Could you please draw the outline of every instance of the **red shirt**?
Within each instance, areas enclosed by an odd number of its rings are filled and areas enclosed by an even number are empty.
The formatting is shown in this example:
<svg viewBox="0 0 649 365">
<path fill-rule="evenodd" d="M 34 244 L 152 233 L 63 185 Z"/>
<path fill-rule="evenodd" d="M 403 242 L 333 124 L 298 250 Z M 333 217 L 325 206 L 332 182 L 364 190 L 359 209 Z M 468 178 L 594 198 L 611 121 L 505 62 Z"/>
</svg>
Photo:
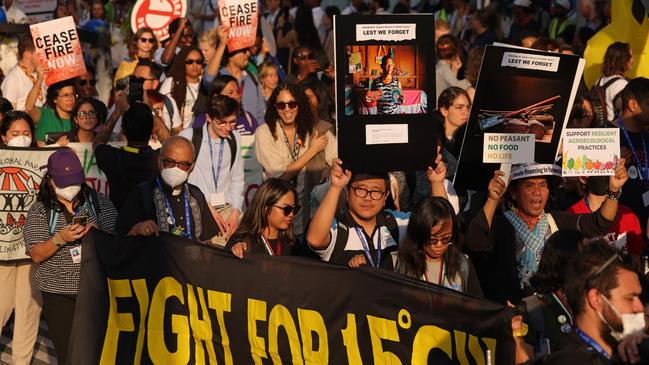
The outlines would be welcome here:
<svg viewBox="0 0 649 365">
<path fill-rule="evenodd" d="M 620 213 L 620 218 L 610 230 L 608 235 L 602 237 L 616 247 L 623 253 L 629 253 L 635 255 L 640 255 L 645 247 L 639 220 L 632 210 L 627 207 L 622 205 L 618 205 L 618 209 Z M 573 214 L 588 214 L 592 212 L 585 202 L 585 198 L 580 200 L 566 211 Z"/>
</svg>

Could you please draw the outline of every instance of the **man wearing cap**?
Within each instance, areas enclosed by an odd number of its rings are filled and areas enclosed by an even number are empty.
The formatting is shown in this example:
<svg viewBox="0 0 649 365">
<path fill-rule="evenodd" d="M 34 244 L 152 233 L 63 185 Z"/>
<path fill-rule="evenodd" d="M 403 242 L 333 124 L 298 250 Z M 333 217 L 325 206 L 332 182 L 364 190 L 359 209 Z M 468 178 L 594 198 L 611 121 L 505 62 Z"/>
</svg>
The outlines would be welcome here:
<svg viewBox="0 0 649 365">
<path fill-rule="evenodd" d="M 571 46 L 576 30 L 576 26 L 573 20 L 569 15 L 571 8 L 571 4 L 570 0 L 555 0 L 552 5 L 551 10 L 552 18 L 548 27 L 548 35 L 551 39 L 556 41 L 560 46 L 566 44 Z"/>
<path fill-rule="evenodd" d="M 43 302 L 43 310 L 50 334 L 56 350 L 59 364 L 64 364 L 71 330 L 83 252 L 82 238 L 92 226 L 107 232 L 114 232 L 117 213 L 109 198 L 86 185 L 83 169 L 76 153 L 69 149 L 61 149 L 49 156 L 47 167 L 47 172 L 41 183 L 36 202 L 32 205 L 26 219 L 24 230 L 24 241 L 27 255 L 38 265 L 35 274 L 36 285 L 41 291 Z"/>
<path fill-rule="evenodd" d="M 141 184 L 130 194 L 124 203 L 117 220 L 117 233 L 122 234 L 147 236 L 158 235 L 160 231 L 168 232 L 188 239 L 208 242 L 220 232 L 200 188 L 186 182 L 194 166 L 194 149 L 192 143 L 184 137 L 174 136 L 166 140 L 160 152 L 158 164 L 160 173 L 152 180 Z"/>
<path fill-rule="evenodd" d="M 318 254 L 321 260 L 341 265 L 356 267 L 361 263 L 357 258 L 365 258 L 364 262 L 374 267 L 380 267 L 392 270 L 393 265 L 390 253 L 398 248 L 398 243 L 405 238 L 410 214 L 384 209 L 385 203 L 389 193 L 389 179 L 387 173 L 352 173 L 348 170 L 343 170 L 339 159 L 333 161 L 330 178 L 331 184 L 321 204 L 315 213 L 309 225 L 306 237 L 308 245 Z M 446 172 L 446 166 L 441 160 L 441 154 L 437 154 L 436 169 L 428 168 L 427 175 L 432 187 L 432 195 L 446 198 L 444 183 Z M 346 198 L 347 202 L 343 209 L 337 211 L 340 197 L 347 186 Z"/>
<path fill-rule="evenodd" d="M 552 177 L 561 175 L 560 166 L 545 164 L 522 164 L 513 166 L 511 172 L 511 182 L 508 187 L 502 178 L 505 174 L 501 171 L 496 171 L 488 187 L 488 198 L 481 212 L 476 215 L 469 225 L 466 237 L 467 246 L 475 255 L 476 266 L 486 298 L 504 303 L 508 300 L 515 304 L 521 299 L 525 289 L 529 288 L 529 278 L 536 272 L 541 253 L 547 239 L 554 232 L 562 228 L 578 229 L 589 237 L 605 235 L 613 225 L 617 217 L 618 203 L 622 187 L 629 177 L 622 158 L 615 169 L 615 175 L 609 177 L 607 197 L 598 211 L 590 214 L 578 215 L 557 211 L 545 213 L 553 181 Z M 495 214 L 502 196 L 506 196 L 503 214 Z"/>
</svg>

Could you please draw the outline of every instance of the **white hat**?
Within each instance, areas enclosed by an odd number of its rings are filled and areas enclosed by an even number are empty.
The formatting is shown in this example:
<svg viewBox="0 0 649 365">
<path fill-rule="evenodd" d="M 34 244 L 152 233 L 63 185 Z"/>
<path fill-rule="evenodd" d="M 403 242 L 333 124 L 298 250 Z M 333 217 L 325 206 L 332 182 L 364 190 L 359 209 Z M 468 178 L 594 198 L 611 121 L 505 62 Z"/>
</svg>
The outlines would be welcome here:
<svg viewBox="0 0 649 365">
<path fill-rule="evenodd" d="M 532 1 L 530 0 L 515 0 L 513 3 L 514 6 L 518 6 L 526 8 L 528 8 L 532 5 Z"/>
<path fill-rule="evenodd" d="M 560 6 L 568 10 L 572 9 L 571 8 L 571 4 L 570 0 L 555 0 L 555 3 Z"/>
<path fill-rule="evenodd" d="M 561 176 L 561 167 L 557 165 L 553 164 L 542 164 L 532 163 L 530 164 L 517 164 L 512 166 L 511 173 L 511 180 L 513 181 L 519 179 L 529 178 L 533 177 L 550 176 Z"/>
</svg>

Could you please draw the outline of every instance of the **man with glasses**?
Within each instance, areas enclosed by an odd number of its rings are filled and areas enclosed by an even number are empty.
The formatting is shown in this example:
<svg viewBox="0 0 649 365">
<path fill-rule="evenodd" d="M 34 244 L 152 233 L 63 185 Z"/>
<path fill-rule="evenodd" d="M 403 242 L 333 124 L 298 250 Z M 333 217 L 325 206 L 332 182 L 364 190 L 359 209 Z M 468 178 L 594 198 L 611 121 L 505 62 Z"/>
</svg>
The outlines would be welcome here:
<svg viewBox="0 0 649 365">
<path fill-rule="evenodd" d="M 158 235 L 160 231 L 167 232 L 192 240 L 198 240 L 202 242 L 208 242 L 220 232 L 204 196 L 197 187 L 187 182 L 188 177 L 194 167 L 194 149 L 190 141 L 180 136 L 172 136 L 163 144 L 158 160 L 159 174 L 153 179 L 139 185 L 127 198 L 118 217 L 116 231 L 121 234 L 148 236 L 153 235 Z"/>
<path fill-rule="evenodd" d="M 175 56 L 180 51 L 180 47 L 185 47 L 192 46 L 193 44 L 194 31 L 192 25 L 187 18 L 176 18 L 170 23 L 168 28 L 170 37 L 166 42 L 163 47 L 159 48 L 155 51 L 153 59 L 158 64 L 165 67 L 171 64 Z"/>
<path fill-rule="evenodd" d="M 315 213 L 308 227 L 306 238 L 308 244 L 324 261 L 347 266 L 355 255 L 364 255 L 369 266 L 394 270 L 390 253 L 398 248 L 398 243 L 406 237 L 406 229 L 410 217 L 409 213 L 400 212 L 384 209 L 389 192 L 389 179 L 387 173 L 369 173 L 357 172 L 353 174 L 341 167 L 342 161 L 335 159 L 330 176 L 330 186 L 321 204 Z M 447 167 L 441 160 L 441 154 L 437 154 L 436 169 L 429 167 L 426 173 L 432 187 L 432 195 L 446 198 L 444 182 Z M 341 210 L 337 210 L 342 193 L 347 186 L 346 198 L 347 203 Z"/>
<path fill-rule="evenodd" d="M 639 279 L 638 268 L 622 259 L 614 248 L 605 243 L 596 242 L 587 246 L 581 254 L 577 256 L 569 266 L 566 276 L 565 293 L 575 321 L 576 328 L 570 345 L 552 354 L 542 363 L 550 365 L 575 364 L 585 365 L 614 364 L 612 358 L 616 358 L 618 343 L 633 333 L 644 330 L 645 325 L 643 307 L 640 296 L 642 290 Z M 628 360 L 639 360 L 637 352 Z M 622 357 L 626 358 L 629 354 L 625 353 Z"/>
<path fill-rule="evenodd" d="M 230 97 L 218 94 L 213 94 L 208 101 L 207 110 L 207 122 L 200 128 L 191 128 L 183 130 L 179 135 L 192 141 L 196 154 L 196 168 L 190 173 L 188 181 L 198 187 L 208 200 L 208 202 L 221 233 L 213 242 L 224 247 L 229 237 L 237 228 L 244 200 L 244 166 L 241 154 L 241 137 L 236 130 L 238 103 Z"/>
</svg>

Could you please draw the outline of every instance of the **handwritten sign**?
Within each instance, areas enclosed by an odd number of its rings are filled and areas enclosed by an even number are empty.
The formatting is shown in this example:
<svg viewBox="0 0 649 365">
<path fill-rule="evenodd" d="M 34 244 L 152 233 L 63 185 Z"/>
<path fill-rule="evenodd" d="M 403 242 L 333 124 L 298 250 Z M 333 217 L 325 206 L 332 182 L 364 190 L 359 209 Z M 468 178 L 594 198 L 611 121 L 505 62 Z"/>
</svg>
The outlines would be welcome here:
<svg viewBox="0 0 649 365">
<path fill-rule="evenodd" d="M 219 0 L 219 14 L 223 25 L 229 27 L 228 46 L 229 53 L 253 46 L 256 40 L 258 21 L 258 2 L 255 0 Z"/>
<path fill-rule="evenodd" d="M 38 60 L 42 67 L 48 70 L 43 79 L 48 86 L 57 82 L 79 76 L 86 73 L 81 46 L 73 17 L 66 17 L 32 25 L 31 24 L 30 29 L 34 43 Z"/>
<path fill-rule="evenodd" d="M 562 176 L 607 176 L 614 175 L 614 170 L 620 155 L 620 140 L 618 128 L 585 128 L 583 129 L 566 129 L 563 139 L 562 172 Z"/>
<path fill-rule="evenodd" d="M 530 134 L 494 133 L 484 133 L 483 163 L 534 163 L 535 134 Z"/>
</svg>

